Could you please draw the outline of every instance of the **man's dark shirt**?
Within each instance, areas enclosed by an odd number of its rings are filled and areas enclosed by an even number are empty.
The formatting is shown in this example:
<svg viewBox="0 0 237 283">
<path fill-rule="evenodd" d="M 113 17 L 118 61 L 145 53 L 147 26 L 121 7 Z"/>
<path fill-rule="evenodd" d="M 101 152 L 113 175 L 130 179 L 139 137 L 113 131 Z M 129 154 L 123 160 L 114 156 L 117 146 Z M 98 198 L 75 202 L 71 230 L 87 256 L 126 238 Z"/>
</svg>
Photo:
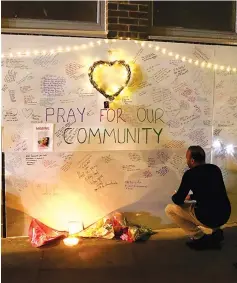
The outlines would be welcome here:
<svg viewBox="0 0 237 283">
<path fill-rule="evenodd" d="M 218 166 L 211 164 L 203 164 L 195 167 L 185 172 L 182 179 L 180 186 L 176 194 L 172 195 L 172 199 L 175 204 L 180 205 L 184 203 L 185 199 L 190 190 L 194 193 L 190 196 L 192 200 L 196 200 L 195 210 L 195 214 L 198 220 L 203 224 L 208 227 L 213 228 L 221 226 L 227 222 L 230 216 L 231 210 L 231 206 L 227 194 L 222 175 L 220 168 Z"/>
</svg>

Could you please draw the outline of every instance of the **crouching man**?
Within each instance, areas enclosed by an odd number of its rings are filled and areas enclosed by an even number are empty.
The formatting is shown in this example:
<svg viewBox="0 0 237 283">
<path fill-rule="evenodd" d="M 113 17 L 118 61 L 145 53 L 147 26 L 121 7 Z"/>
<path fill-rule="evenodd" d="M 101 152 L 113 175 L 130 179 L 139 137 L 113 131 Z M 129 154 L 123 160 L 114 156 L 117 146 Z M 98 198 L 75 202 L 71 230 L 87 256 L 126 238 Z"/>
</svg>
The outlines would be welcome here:
<svg viewBox="0 0 237 283">
<path fill-rule="evenodd" d="M 184 230 L 187 235 L 192 239 L 186 243 L 191 248 L 199 250 L 217 247 L 224 239 L 223 231 L 220 227 L 228 221 L 231 213 L 231 206 L 227 194 L 220 168 L 214 164 L 205 164 L 205 151 L 199 146 L 190 146 L 187 151 L 186 155 L 187 163 L 190 169 L 184 173 L 179 189 L 172 197 L 173 204 L 169 204 L 165 209 L 166 213 L 171 220 Z M 201 230 L 200 226 L 206 227 L 212 229 L 212 235 L 207 235 Z M 187 200 L 194 200 L 196 203 L 187 203 Z M 191 190 L 192 194 L 188 195 Z"/>
</svg>

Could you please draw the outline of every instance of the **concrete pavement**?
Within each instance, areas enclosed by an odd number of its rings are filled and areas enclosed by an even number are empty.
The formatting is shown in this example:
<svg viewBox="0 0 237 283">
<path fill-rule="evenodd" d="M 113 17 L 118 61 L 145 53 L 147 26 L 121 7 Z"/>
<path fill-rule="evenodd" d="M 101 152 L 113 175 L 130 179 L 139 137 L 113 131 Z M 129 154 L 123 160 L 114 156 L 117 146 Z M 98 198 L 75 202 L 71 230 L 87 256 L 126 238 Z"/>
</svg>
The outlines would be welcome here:
<svg viewBox="0 0 237 283">
<path fill-rule="evenodd" d="M 222 250 L 206 251 L 193 251 L 188 249 L 185 245 L 186 237 L 180 229 L 174 229 L 160 230 L 147 241 L 142 243 L 130 243 L 114 240 L 92 239 L 85 239 L 78 246 L 71 248 L 65 246 L 62 242 L 39 249 L 31 247 L 28 238 L 14 238 L 2 239 L 2 283 L 45 283 L 49 282 L 62 283 L 80 282 L 89 283 L 115 283 L 120 282 L 124 283 L 131 282 L 157 283 L 190 282 L 195 283 L 199 282 L 232 283 L 237 283 L 237 269 L 233 265 L 237 260 L 237 226 L 231 227 L 225 229 L 225 242 Z"/>
</svg>

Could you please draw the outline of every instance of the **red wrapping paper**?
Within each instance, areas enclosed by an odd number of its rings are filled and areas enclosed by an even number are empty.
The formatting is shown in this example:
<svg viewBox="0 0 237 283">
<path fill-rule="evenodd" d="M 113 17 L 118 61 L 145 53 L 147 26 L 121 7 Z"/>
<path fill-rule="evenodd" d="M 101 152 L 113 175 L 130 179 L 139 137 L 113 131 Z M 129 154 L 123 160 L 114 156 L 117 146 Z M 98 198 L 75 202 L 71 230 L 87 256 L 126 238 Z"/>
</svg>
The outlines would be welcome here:
<svg viewBox="0 0 237 283">
<path fill-rule="evenodd" d="M 36 219 L 32 219 L 28 232 L 28 235 L 30 239 L 30 241 L 33 247 L 40 247 L 52 241 L 60 238 L 64 238 L 68 236 L 68 232 L 62 231 L 58 231 L 45 225 L 38 220 Z"/>
</svg>

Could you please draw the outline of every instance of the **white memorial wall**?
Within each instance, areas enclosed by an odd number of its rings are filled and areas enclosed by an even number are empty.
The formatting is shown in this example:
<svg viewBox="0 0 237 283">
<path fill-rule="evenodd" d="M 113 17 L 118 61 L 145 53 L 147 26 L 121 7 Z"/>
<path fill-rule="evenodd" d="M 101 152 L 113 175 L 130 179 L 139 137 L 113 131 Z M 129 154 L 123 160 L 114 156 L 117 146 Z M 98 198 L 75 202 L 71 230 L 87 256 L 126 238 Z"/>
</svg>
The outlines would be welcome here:
<svg viewBox="0 0 237 283">
<path fill-rule="evenodd" d="M 60 230 L 67 230 L 69 221 L 82 221 L 85 227 L 111 212 L 117 210 L 125 212 L 128 218 L 134 222 L 143 224 L 155 229 L 170 226 L 170 221 L 165 217 L 164 209 L 174 191 L 178 188 L 183 172 L 187 169 L 185 155 L 187 147 L 191 145 L 200 145 L 205 149 L 208 162 L 213 162 L 221 167 L 232 204 L 232 215 L 230 221 L 237 221 L 237 74 L 232 70 L 221 70 L 223 66 L 237 67 L 237 51 L 235 47 L 156 42 L 137 43 L 133 41 L 112 40 L 108 42 L 96 39 L 13 35 L 2 35 L 2 138 L 5 157 L 7 224 L 7 236 L 27 235 L 30 217 L 35 217 L 47 225 Z M 93 63 L 100 60 L 107 61 L 122 60 L 131 67 L 131 77 L 128 84 L 111 105 L 110 109 L 104 109 L 105 97 L 94 88 L 90 81 L 88 72 Z M 103 65 L 93 78 L 103 89 L 110 88 L 116 90 L 126 80 L 127 76 L 124 66 L 119 66 L 118 71 L 112 66 L 106 68 Z M 221 149 L 213 148 L 217 141 L 221 141 Z M 213 70 L 212 64 L 218 64 L 218 70 Z"/>
</svg>

